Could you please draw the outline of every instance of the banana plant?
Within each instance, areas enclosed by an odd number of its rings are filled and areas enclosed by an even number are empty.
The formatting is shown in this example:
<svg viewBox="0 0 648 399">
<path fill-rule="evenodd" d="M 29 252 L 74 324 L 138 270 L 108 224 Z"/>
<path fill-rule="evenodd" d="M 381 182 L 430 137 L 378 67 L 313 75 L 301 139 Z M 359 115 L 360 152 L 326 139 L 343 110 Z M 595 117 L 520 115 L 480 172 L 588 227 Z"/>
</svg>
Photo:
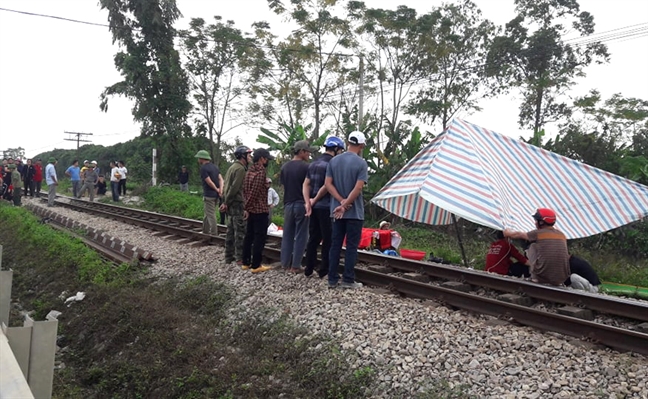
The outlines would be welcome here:
<svg viewBox="0 0 648 399">
<path fill-rule="evenodd" d="M 308 140 L 312 124 L 304 126 L 297 124 L 294 126 L 284 123 L 280 123 L 280 128 L 275 131 L 262 127 L 260 129 L 262 133 L 257 137 L 257 142 L 266 145 L 270 151 L 275 151 L 279 152 L 276 158 L 276 163 L 280 164 L 292 158 L 293 154 L 292 148 L 297 141 L 304 140 Z M 315 147 L 321 147 L 328 136 L 331 132 L 327 131 L 324 134 L 309 144 Z"/>
</svg>

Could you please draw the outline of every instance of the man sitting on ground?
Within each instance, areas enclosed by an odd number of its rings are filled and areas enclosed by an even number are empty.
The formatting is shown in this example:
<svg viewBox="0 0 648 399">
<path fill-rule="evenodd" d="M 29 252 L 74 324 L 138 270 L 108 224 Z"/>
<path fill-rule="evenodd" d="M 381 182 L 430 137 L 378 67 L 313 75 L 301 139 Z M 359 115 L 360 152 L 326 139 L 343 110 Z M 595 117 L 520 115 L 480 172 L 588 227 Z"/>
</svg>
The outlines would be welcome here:
<svg viewBox="0 0 648 399">
<path fill-rule="evenodd" d="M 502 231 L 497 231 L 497 240 L 491 244 L 486 259 L 485 271 L 506 275 L 520 277 L 530 277 L 529 266 L 529 262 L 527 258 L 517 250 L 517 248 L 511 243 L 509 239 L 505 238 Z M 517 262 L 513 263 L 511 258 L 515 258 Z"/>
<path fill-rule="evenodd" d="M 565 282 L 565 286 L 571 286 L 572 288 L 586 291 L 594 293 L 598 293 L 601 282 L 597 274 L 591 265 L 585 260 L 571 254 L 569 261 L 571 275 Z"/>
<path fill-rule="evenodd" d="M 553 227 L 556 221 L 556 215 L 553 210 L 546 208 L 539 208 L 533 216 L 536 224 L 536 229 L 528 232 L 520 232 L 507 229 L 503 231 L 504 237 L 509 237 L 515 239 L 523 239 L 531 243 L 527 251 L 527 257 L 531 266 L 530 270 L 532 281 L 545 284 L 549 284 L 558 286 L 563 284 L 570 274 L 569 263 L 569 256 L 565 234 Z"/>
</svg>

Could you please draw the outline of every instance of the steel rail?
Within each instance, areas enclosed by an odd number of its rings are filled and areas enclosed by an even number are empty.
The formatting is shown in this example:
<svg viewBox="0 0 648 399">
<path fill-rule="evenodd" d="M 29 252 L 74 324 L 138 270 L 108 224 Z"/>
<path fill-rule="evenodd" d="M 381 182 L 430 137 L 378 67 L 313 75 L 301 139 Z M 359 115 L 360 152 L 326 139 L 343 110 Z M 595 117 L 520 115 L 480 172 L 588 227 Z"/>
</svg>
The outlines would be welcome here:
<svg viewBox="0 0 648 399">
<path fill-rule="evenodd" d="M 603 295 L 572 291 L 557 287 L 542 285 L 528 281 L 500 276 L 480 271 L 385 255 L 364 251 L 358 251 L 358 260 L 368 263 L 388 266 L 398 270 L 425 274 L 435 278 L 464 282 L 468 284 L 505 292 L 520 293 L 538 300 L 570 305 L 582 306 L 595 311 L 640 321 L 648 321 L 648 303 L 621 299 Z M 106 204 L 90 203 L 86 201 L 72 199 L 69 205 L 73 207 L 80 207 L 92 212 L 99 208 L 107 209 L 109 214 L 126 222 L 157 230 L 161 230 L 184 237 L 209 243 L 213 243 L 220 236 L 214 235 L 205 235 L 197 229 L 203 227 L 200 221 L 141 210 Z M 281 243 L 281 238 L 269 235 L 270 245 Z M 223 225 L 218 225 L 218 235 L 227 231 L 227 227 Z M 193 233 L 175 226 L 184 225 L 191 229 Z M 145 221 L 137 217 L 144 214 L 149 220 Z M 156 221 L 166 221 L 163 225 L 156 223 Z"/>
<path fill-rule="evenodd" d="M 648 356 L 648 334 L 638 332 L 540 310 L 526 307 L 476 295 L 436 286 L 362 269 L 356 269 L 356 275 L 359 280 L 371 285 L 389 287 L 408 296 L 425 299 L 434 299 L 455 307 L 487 315 L 512 318 L 521 324 L 544 330 L 552 331 L 580 338 L 585 337 L 618 350 L 637 352 Z"/>
<path fill-rule="evenodd" d="M 529 297 L 540 300 L 564 304 L 581 305 L 589 309 L 605 313 L 642 321 L 648 321 L 648 303 L 627 300 L 592 293 L 571 291 L 558 287 L 543 285 L 520 279 L 515 279 L 486 273 L 486 272 L 413 260 L 359 251 L 358 259 L 364 262 L 386 265 L 395 269 L 421 273 L 434 277 L 449 280 L 461 281 L 470 284 L 499 291 L 522 293 Z"/>
<path fill-rule="evenodd" d="M 407 296 L 426 299 L 435 299 L 451 306 L 479 313 L 500 317 L 512 318 L 521 324 L 580 338 L 585 337 L 619 350 L 631 351 L 648 355 L 648 334 L 638 332 L 531 308 L 481 296 L 419 282 L 387 274 L 356 268 L 356 275 L 359 281 L 369 285 L 389 287 Z M 142 221 L 130 216 L 116 215 L 111 212 L 99 211 L 131 223 L 158 230 L 172 230 L 174 234 L 196 239 L 224 242 L 224 237 L 206 235 L 166 225 L 161 225 L 148 221 Z M 411 269 L 413 264 L 418 268 L 412 271 L 420 271 L 422 266 L 428 266 L 424 263 L 374 254 L 370 257 L 365 256 L 370 254 L 360 251 L 359 256 L 376 263 L 375 258 L 382 258 L 385 264 L 397 263 Z M 274 260 L 280 259 L 280 249 L 265 246 L 263 255 Z M 441 266 L 446 276 L 451 276 L 452 267 Z M 155 219 L 165 218 L 163 214 L 153 214 Z M 622 306 L 629 305 L 625 301 Z"/>
</svg>

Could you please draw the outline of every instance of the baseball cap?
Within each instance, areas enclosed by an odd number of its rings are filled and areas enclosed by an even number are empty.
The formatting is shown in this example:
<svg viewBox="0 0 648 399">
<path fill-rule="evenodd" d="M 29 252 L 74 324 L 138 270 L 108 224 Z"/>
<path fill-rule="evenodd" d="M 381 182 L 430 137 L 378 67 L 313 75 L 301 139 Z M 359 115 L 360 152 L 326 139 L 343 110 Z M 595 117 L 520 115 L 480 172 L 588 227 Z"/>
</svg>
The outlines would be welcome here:
<svg viewBox="0 0 648 399">
<path fill-rule="evenodd" d="M 380 221 L 379 227 L 381 228 L 386 225 L 391 225 L 390 222 L 386 221 L 382 221 L 381 223 Z"/>
<path fill-rule="evenodd" d="M 350 134 L 348 138 L 348 142 L 355 145 L 359 145 L 367 143 L 366 142 L 365 134 L 359 131 L 355 131 L 351 133 Z"/>
<path fill-rule="evenodd" d="M 295 143 L 293 149 L 294 147 L 295 152 L 302 150 L 304 150 L 312 153 L 313 152 L 317 151 L 317 147 L 310 146 L 310 143 L 306 140 L 300 140 Z"/>
<path fill-rule="evenodd" d="M 88 160 L 84 160 L 83 163 L 85 164 L 90 162 Z"/>
<path fill-rule="evenodd" d="M 267 149 L 263 148 L 259 148 L 255 150 L 254 151 L 254 158 L 258 159 L 262 157 L 267 159 L 270 160 L 274 160 L 275 158 Z"/>
<path fill-rule="evenodd" d="M 97 165 L 97 161 L 93 160 L 92 162 L 91 160 L 91 164 Z"/>
<path fill-rule="evenodd" d="M 6 168 L 12 169 L 16 169 L 16 165 L 14 164 L 10 164 L 6 166 L 8 167 Z"/>
</svg>

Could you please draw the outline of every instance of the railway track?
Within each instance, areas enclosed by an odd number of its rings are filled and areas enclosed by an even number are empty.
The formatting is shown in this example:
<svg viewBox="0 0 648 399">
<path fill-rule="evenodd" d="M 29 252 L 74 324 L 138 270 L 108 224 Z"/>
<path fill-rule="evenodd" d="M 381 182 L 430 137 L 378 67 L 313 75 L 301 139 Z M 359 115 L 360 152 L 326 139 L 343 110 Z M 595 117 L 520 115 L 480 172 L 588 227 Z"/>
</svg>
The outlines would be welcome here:
<svg viewBox="0 0 648 399">
<path fill-rule="evenodd" d="M 367 285 L 387 287 L 405 296 L 427 299 L 435 299 L 450 306 L 503 318 L 513 319 L 518 323 L 571 336 L 588 339 L 622 351 L 631 351 L 648 355 L 648 334 L 642 331 L 648 324 L 648 303 L 633 301 L 602 295 L 578 292 L 536 284 L 527 281 L 498 276 L 459 267 L 409 260 L 359 250 L 358 260 L 367 264 L 387 266 L 397 273 L 381 273 L 362 267 L 356 268 L 356 278 Z M 81 212 L 85 212 L 154 230 L 154 234 L 173 239 L 183 239 L 200 245 L 223 244 L 226 226 L 219 225 L 217 235 L 206 235 L 202 233 L 202 223 L 199 221 L 117 206 L 66 198 L 59 200 L 59 204 Z M 435 279 L 462 282 L 472 287 L 476 286 L 499 292 L 512 293 L 539 301 L 587 309 L 611 316 L 624 318 L 624 328 L 508 302 L 499 299 L 448 288 L 432 283 L 422 283 L 395 274 L 416 273 Z M 263 255 L 275 261 L 280 258 L 280 237 L 270 236 Z"/>
</svg>

